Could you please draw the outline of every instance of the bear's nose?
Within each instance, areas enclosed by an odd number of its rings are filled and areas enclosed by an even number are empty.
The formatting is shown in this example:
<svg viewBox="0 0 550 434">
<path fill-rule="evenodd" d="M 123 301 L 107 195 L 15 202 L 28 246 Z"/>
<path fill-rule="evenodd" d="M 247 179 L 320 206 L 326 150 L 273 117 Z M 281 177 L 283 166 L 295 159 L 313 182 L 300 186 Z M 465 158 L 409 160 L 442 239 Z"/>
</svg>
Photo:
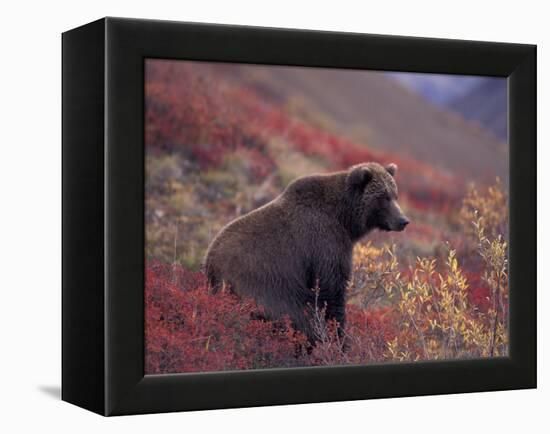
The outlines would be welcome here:
<svg viewBox="0 0 550 434">
<path fill-rule="evenodd" d="M 410 222 L 406 217 L 401 217 L 399 220 L 399 226 L 400 230 L 404 230 L 405 228 Z"/>
</svg>

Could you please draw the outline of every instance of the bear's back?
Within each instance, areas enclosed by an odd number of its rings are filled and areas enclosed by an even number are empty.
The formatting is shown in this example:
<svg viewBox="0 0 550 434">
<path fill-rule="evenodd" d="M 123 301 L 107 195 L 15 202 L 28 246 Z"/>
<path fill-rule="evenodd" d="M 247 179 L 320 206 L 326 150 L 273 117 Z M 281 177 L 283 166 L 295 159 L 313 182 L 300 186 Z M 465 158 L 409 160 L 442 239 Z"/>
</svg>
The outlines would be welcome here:
<svg viewBox="0 0 550 434">
<path fill-rule="evenodd" d="M 205 263 L 207 273 L 212 281 L 216 282 L 222 279 L 226 282 L 259 279 L 263 277 L 286 276 L 290 278 L 298 271 L 304 268 L 312 255 L 321 250 L 330 250 L 334 244 L 341 245 L 346 242 L 331 207 L 334 207 L 330 195 L 334 195 L 334 188 L 328 188 L 335 178 L 321 175 L 301 178 L 291 183 L 280 196 L 269 203 L 236 219 L 223 228 L 212 242 L 207 253 Z"/>
</svg>

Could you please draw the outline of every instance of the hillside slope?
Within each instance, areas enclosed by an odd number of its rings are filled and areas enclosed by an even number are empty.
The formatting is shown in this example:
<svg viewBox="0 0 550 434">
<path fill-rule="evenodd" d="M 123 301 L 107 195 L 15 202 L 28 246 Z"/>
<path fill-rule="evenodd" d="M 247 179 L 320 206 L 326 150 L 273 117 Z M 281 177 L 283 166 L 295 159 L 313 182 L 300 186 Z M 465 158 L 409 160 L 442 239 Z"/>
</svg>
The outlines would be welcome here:
<svg viewBox="0 0 550 434">
<path fill-rule="evenodd" d="M 465 177 L 472 176 L 489 181 L 498 175 L 506 180 L 507 166 L 506 150 L 502 143 L 492 135 L 474 124 L 463 120 L 460 116 L 438 109 L 413 92 L 401 86 L 381 72 L 309 68 L 258 66 L 252 69 L 237 65 L 225 65 L 224 69 L 216 68 L 239 82 L 244 82 L 265 96 L 284 104 L 306 117 L 316 117 L 336 133 L 386 151 L 397 152 Z"/>
</svg>

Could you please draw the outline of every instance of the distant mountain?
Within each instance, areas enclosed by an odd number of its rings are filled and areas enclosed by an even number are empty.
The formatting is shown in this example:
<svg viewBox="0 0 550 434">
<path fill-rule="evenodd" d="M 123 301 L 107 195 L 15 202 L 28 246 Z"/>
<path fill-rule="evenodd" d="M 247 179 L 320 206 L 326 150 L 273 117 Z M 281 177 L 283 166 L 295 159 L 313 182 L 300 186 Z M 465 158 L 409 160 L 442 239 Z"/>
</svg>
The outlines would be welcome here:
<svg viewBox="0 0 550 434">
<path fill-rule="evenodd" d="M 450 108 L 460 113 L 467 119 L 478 122 L 487 128 L 495 134 L 502 140 L 507 141 L 507 88 L 506 79 L 502 78 L 483 78 L 480 83 L 464 95 L 453 100 L 449 105 Z"/>
<path fill-rule="evenodd" d="M 483 80 L 483 77 L 445 74 L 411 73 L 407 72 L 390 72 L 388 75 L 399 82 L 406 87 L 420 94 L 429 101 L 442 107 L 446 107 L 455 100 L 467 94 Z"/>
<path fill-rule="evenodd" d="M 489 77 L 452 75 L 448 74 L 429 74 L 393 72 L 387 74 L 402 85 L 420 95 L 428 101 L 444 109 L 453 111 L 459 114 L 467 120 L 475 122 L 492 133 L 500 140 L 507 141 L 507 87 L 505 79 Z"/>
</svg>

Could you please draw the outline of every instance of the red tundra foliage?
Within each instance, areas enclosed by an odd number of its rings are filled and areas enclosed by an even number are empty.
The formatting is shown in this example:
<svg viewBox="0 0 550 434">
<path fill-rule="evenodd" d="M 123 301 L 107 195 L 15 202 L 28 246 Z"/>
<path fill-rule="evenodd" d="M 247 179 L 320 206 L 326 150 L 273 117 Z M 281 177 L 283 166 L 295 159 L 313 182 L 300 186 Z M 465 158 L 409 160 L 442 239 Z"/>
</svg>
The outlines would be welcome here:
<svg viewBox="0 0 550 434">
<path fill-rule="evenodd" d="M 490 290 L 485 282 L 484 282 L 480 273 L 466 272 L 466 275 L 470 284 L 469 290 L 468 291 L 469 301 L 478 307 L 479 310 L 486 313 L 491 306 L 490 296 L 491 296 Z"/>
<path fill-rule="evenodd" d="M 145 310 L 145 370 L 147 374 L 175 373 L 304 366 L 320 365 L 357 364 L 383 361 L 387 342 L 395 337 L 397 316 L 389 307 L 368 311 L 353 305 L 347 305 L 346 337 L 339 338 L 335 322 L 323 323 L 326 333 L 312 349 L 304 335 L 294 330 L 288 318 L 278 321 L 268 321 L 261 319 L 262 309 L 251 299 L 240 299 L 228 291 L 212 292 L 206 283 L 206 277 L 201 272 L 191 272 L 182 267 L 160 264 L 149 264 L 146 269 Z"/>
<path fill-rule="evenodd" d="M 206 284 L 205 276 L 201 273 L 192 273 L 183 268 L 157 264 L 148 266 L 146 270 L 145 315 L 145 371 L 150 374 L 209 371 L 299 366 L 304 363 L 299 356 L 306 343 L 305 337 L 293 330 L 288 319 L 276 323 L 257 319 L 261 314 L 261 309 L 251 300 L 240 300 L 228 291 L 223 291 L 213 294 Z"/>
</svg>

